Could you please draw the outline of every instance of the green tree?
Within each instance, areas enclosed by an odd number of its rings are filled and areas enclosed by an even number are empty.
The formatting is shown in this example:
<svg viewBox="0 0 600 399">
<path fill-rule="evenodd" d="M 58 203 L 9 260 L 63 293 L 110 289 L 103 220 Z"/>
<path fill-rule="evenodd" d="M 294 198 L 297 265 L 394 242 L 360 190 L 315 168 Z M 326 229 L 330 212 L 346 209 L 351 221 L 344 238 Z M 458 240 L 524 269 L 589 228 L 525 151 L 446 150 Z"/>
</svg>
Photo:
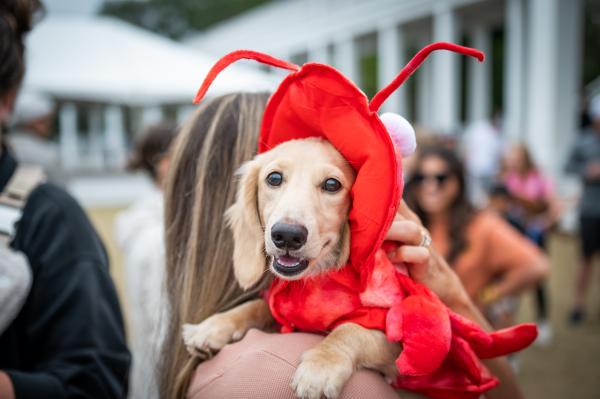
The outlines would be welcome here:
<svg viewBox="0 0 600 399">
<path fill-rule="evenodd" d="M 242 13 L 257 6 L 267 3 L 272 0 L 157 0 L 141 1 L 130 0 L 126 1 L 110 1 L 106 3 L 101 11 L 102 14 L 114 16 L 152 31 L 174 38 L 180 38 L 191 32 L 202 30 L 216 23 Z"/>
</svg>

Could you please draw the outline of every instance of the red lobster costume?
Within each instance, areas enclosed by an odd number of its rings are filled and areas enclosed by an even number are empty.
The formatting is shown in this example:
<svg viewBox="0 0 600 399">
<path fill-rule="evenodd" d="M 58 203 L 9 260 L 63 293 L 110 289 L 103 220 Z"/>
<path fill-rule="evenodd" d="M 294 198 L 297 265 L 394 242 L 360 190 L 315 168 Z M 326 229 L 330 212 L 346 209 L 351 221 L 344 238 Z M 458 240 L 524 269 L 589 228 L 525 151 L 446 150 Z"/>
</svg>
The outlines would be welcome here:
<svg viewBox="0 0 600 399">
<path fill-rule="evenodd" d="M 456 398 L 475 399 L 498 383 L 479 360 L 512 353 L 529 345 L 537 335 L 535 324 L 525 324 L 492 333 L 485 332 L 477 325 L 458 315 L 445 306 L 433 292 L 396 269 L 382 249 L 384 237 L 394 218 L 401 196 L 402 187 L 401 158 L 377 112 L 381 105 L 418 67 L 433 50 L 444 49 L 468 55 L 483 61 L 484 55 L 477 50 L 447 43 L 434 43 L 421 50 L 389 85 L 376 94 L 370 102 L 362 91 L 332 66 L 316 63 L 308 63 L 300 67 L 261 53 L 242 50 L 231 53 L 219 60 L 208 74 L 195 99 L 196 103 L 200 101 L 219 72 L 234 61 L 245 58 L 292 71 L 282 82 L 268 102 L 263 116 L 258 152 L 264 152 L 287 140 L 320 137 L 331 142 L 356 171 L 356 179 L 351 192 L 352 206 L 349 216 L 351 232 L 351 249 L 348 264 L 340 269 L 309 279 L 294 282 L 275 279 L 266 295 L 273 316 L 280 323 L 282 332 L 301 331 L 325 333 L 346 322 L 354 322 L 366 328 L 384 330 L 389 340 L 402 343 L 403 349 L 396 362 L 400 375 L 393 384 L 397 387 L 420 392 L 432 398 Z"/>
</svg>

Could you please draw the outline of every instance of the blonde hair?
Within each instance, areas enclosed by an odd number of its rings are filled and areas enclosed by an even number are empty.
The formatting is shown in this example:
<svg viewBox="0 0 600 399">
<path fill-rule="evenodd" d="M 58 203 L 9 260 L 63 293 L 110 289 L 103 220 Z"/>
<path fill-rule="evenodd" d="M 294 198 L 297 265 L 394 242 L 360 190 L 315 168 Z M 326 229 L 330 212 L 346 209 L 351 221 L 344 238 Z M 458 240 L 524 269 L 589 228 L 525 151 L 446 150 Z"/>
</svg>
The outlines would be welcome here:
<svg viewBox="0 0 600 399">
<path fill-rule="evenodd" d="M 268 94 L 237 93 L 223 96 L 204 103 L 184 126 L 174 145 L 165 192 L 166 268 L 167 297 L 169 310 L 167 331 L 163 346 L 159 376 L 160 397 L 169 399 L 185 397 L 193 372 L 201 360 L 189 356 L 181 340 L 181 326 L 185 323 L 199 323 L 211 315 L 231 308 L 249 299 L 258 296 L 266 281 L 247 291 L 242 291 L 234 277 L 232 265 L 233 243 L 232 236 L 224 221 L 224 211 L 234 203 L 236 188 L 234 173 L 244 162 L 249 160 L 255 155 L 261 118 L 268 98 Z"/>
</svg>

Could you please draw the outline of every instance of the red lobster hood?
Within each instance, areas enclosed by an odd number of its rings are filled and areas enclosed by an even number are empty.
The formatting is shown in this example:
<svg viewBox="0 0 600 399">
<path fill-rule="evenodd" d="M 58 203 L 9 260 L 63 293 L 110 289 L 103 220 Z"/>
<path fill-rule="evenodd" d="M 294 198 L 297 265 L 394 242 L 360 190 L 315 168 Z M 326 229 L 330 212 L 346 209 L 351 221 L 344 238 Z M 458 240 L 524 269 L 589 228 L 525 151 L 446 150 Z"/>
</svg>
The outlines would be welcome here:
<svg viewBox="0 0 600 399">
<path fill-rule="evenodd" d="M 393 143 L 377 112 L 382 103 L 412 74 L 431 52 L 440 49 L 448 50 L 471 56 L 483 61 L 483 52 L 449 43 L 434 43 L 424 48 L 407 64 L 393 81 L 374 96 L 371 102 L 359 88 L 332 66 L 316 63 L 307 63 L 301 67 L 258 52 L 243 50 L 235 51 L 221 58 L 209 72 L 197 94 L 194 103 L 200 102 L 218 73 L 230 64 L 240 59 L 253 59 L 263 63 L 292 71 L 283 81 L 270 98 L 263 116 L 258 152 L 265 152 L 288 140 L 318 137 L 328 140 L 356 170 L 356 179 L 351 192 L 352 206 L 349 216 L 351 231 L 351 247 L 349 263 L 358 271 L 373 264 L 375 253 L 380 246 L 396 212 L 402 193 L 402 175 L 401 162 Z"/>
</svg>

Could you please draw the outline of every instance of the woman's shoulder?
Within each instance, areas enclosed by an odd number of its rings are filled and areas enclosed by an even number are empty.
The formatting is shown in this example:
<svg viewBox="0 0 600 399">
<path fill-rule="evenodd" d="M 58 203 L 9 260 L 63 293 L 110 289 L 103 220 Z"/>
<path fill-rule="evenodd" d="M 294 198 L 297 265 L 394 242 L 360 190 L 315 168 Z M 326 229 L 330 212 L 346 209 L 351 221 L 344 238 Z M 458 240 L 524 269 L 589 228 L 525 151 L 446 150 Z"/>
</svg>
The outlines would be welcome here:
<svg viewBox="0 0 600 399">
<path fill-rule="evenodd" d="M 512 230 L 516 231 L 511 224 L 500 215 L 490 210 L 479 210 L 474 215 L 469 226 L 469 234 L 470 238 L 480 240 L 483 238 L 490 238 L 491 236 L 504 235 L 507 231 L 512 232 Z"/>
<path fill-rule="evenodd" d="M 473 216 L 470 226 L 471 230 L 475 230 L 479 233 L 481 233 L 489 231 L 506 224 L 506 221 L 496 213 L 492 211 L 488 210 L 477 210 Z"/>
</svg>

